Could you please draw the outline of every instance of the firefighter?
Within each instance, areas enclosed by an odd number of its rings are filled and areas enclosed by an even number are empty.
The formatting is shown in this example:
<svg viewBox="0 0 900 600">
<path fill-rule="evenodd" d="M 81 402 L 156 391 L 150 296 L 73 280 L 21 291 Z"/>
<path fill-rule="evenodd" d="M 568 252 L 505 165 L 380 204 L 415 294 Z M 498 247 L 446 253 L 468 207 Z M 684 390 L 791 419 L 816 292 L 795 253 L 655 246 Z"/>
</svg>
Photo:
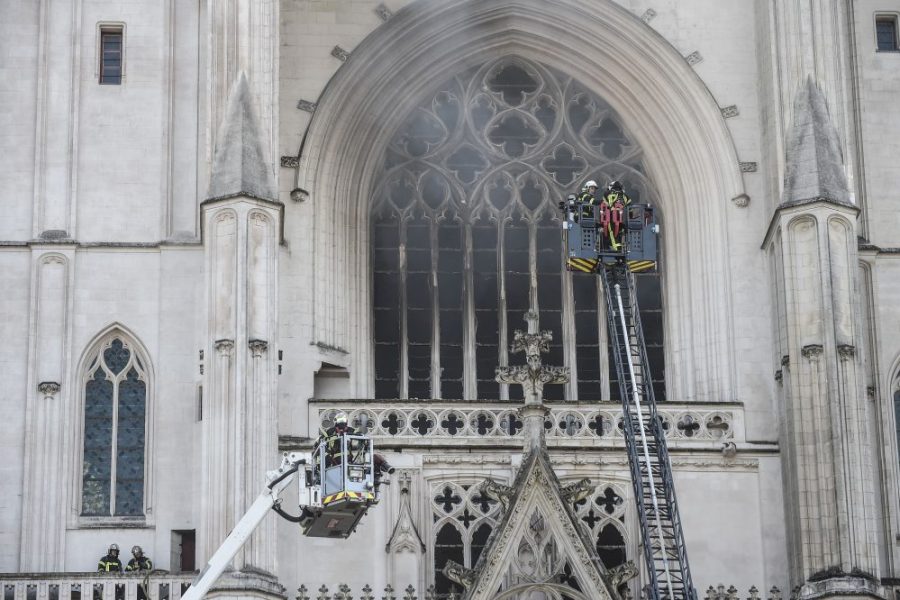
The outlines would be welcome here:
<svg viewBox="0 0 900 600">
<path fill-rule="evenodd" d="M 114 572 L 118 573 L 122 571 L 122 564 L 118 557 L 119 553 L 119 548 L 117 544 L 114 543 L 109 546 L 107 554 L 99 560 L 97 572 Z"/>
<path fill-rule="evenodd" d="M 131 550 L 133 557 L 127 564 L 126 571 L 130 572 L 139 571 L 151 571 L 153 568 L 152 560 L 145 556 L 141 547 L 137 545 L 134 545 Z"/>
<path fill-rule="evenodd" d="M 325 462 L 327 467 L 341 463 L 343 459 L 341 437 L 345 435 L 351 435 L 355 433 L 355 429 L 349 425 L 347 416 L 344 412 L 340 412 L 335 415 L 333 426 L 326 430 L 324 436 L 320 436 L 320 440 L 325 443 Z"/>
<path fill-rule="evenodd" d="M 592 207 L 597 203 L 596 193 L 598 189 L 598 184 L 593 180 L 589 180 L 584 185 L 581 193 L 578 197 L 578 202 L 580 202 L 582 207 L 581 216 L 584 218 L 593 218 L 593 211 Z"/>
<path fill-rule="evenodd" d="M 601 218 L 609 244 L 610 249 L 616 252 L 622 251 L 625 242 L 624 237 L 626 222 L 625 208 L 631 203 L 631 199 L 625 194 L 622 184 L 618 181 L 612 181 L 607 186 L 602 199 L 603 214 Z"/>
</svg>

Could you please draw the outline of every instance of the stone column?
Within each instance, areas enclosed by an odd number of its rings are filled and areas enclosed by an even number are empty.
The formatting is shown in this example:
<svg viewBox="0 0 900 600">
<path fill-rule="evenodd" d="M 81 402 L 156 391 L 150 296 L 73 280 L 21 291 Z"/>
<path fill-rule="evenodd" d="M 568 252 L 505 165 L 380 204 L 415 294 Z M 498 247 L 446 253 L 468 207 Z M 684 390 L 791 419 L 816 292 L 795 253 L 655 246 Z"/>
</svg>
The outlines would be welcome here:
<svg viewBox="0 0 900 600">
<path fill-rule="evenodd" d="M 793 124 L 787 140 L 787 167 L 783 200 L 774 215 L 766 244 L 775 261 L 775 288 L 782 293 L 779 329 L 782 333 L 777 356 L 780 360 L 785 422 L 782 433 L 785 464 L 784 472 L 793 585 L 800 586 L 800 598 L 860 596 L 882 597 L 876 541 L 873 469 L 869 435 L 865 384 L 861 359 L 856 350 L 864 331 L 859 321 L 856 206 L 851 204 L 836 131 L 830 120 L 823 96 L 811 78 L 799 93 L 794 106 Z"/>
<path fill-rule="evenodd" d="M 203 422 L 200 557 L 205 561 L 212 555 L 265 486 L 265 473 L 278 465 L 275 392 L 277 315 L 277 267 L 283 206 L 276 199 L 274 180 L 261 145 L 247 79 L 242 74 L 233 87 L 218 140 L 208 197 L 202 206 L 208 318 L 207 351 L 213 359 L 205 375 Z M 283 590 L 276 580 L 276 519 L 267 517 L 235 557 L 232 571 L 218 581 L 209 595 L 233 598 L 283 597 Z"/>
<path fill-rule="evenodd" d="M 69 412 L 73 398 L 68 371 L 70 330 L 73 247 L 35 247 L 33 251 L 32 287 L 30 327 L 33 337 L 29 349 L 29 377 L 26 401 L 25 459 L 22 502 L 24 507 L 22 523 L 19 570 L 25 572 L 46 572 L 63 570 L 65 566 L 66 494 L 68 487 L 68 454 L 64 447 L 70 425 Z"/>
</svg>

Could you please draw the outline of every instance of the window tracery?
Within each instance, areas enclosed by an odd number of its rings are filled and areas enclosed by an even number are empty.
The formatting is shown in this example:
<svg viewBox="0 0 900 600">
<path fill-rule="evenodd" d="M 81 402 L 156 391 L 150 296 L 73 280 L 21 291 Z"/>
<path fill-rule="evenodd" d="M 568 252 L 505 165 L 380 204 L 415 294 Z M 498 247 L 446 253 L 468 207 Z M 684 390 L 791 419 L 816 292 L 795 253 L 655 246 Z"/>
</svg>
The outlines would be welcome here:
<svg viewBox="0 0 900 600">
<path fill-rule="evenodd" d="M 432 515 L 432 538 L 435 597 L 441 598 L 464 592 L 458 584 L 444 577 L 441 571 L 449 560 L 469 568 L 474 567 L 493 530 L 503 518 L 502 507 L 497 501 L 481 492 L 479 483 L 443 481 L 432 484 L 429 495 Z M 597 486 L 592 495 L 573 504 L 572 508 L 578 521 L 582 523 L 594 543 L 604 567 L 610 569 L 622 565 L 637 552 L 629 546 L 626 523 L 629 513 L 630 500 L 620 483 L 606 481 Z M 540 513 L 536 510 L 530 518 L 529 528 L 515 552 L 517 557 L 506 589 L 537 585 L 550 581 L 559 582 L 569 588 L 577 591 L 581 589 L 571 567 L 557 546 Z"/>
<path fill-rule="evenodd" d="M 144 516 L 145 460 L 147 397 L 147 376 L 145 367 L 132 346 L 123 336 L 113 335 L 101 343 L 89 361 L 83 380 L 84 408 L 81 501 L 81 515 L 86 517 L 131 516 Z"/>
<path fill-rule="evenodd" d="M 616 385 L 609 391 L 607 353 L 602 351 L 603 323 L 597 281 L 588 277 L 572 277 L 563 270 L 563 252 L 557 203 L 586 179 L 623 181 L 634 201 L 653 201 L 656 192 L 645 174 L 642 151 L 630 139 L 618 116 L 602 99 L 575 80 L 545 65 L 513 56 L 476 66 L 446 81 L 411 113 L 389 144 L 373 193 L 372 215 L 373 305 L 375 349 L 375 393 L 378 398 L 519 398 L 522 391 L 495 383 L 494 368 L 508 364 L 508 342 L 514 329 L 524 327 L 523 315 L 530 308 L 539 311 L 541 327 L 555 332 L 547 362 L 577 367 L 577 380 L 564 399 L 617 397 Z M 647 297 L 648 322 L 644 326 L 660 400 L 663 392 L 662 319 L 657 275 L 640 277 L 639 294 Z M 563 387 L 545 389 L 547 400 L 564 400 Z"/>
<path fill-rule="evenodd" d="M 443 597 L 452 593 L 459 594 L 463 591 L 458 584 L 446 578 L 441 572 L 447 562 L 451 560 L 469 569 L 475 565 L 491 534 L 501 517 L 499 503 L 486 495 L 480 490 L 480 483 L 439 482 L 431 487 L 431 500 L 433 527 L 434 584 L 437 597 Z"/>
</svg>

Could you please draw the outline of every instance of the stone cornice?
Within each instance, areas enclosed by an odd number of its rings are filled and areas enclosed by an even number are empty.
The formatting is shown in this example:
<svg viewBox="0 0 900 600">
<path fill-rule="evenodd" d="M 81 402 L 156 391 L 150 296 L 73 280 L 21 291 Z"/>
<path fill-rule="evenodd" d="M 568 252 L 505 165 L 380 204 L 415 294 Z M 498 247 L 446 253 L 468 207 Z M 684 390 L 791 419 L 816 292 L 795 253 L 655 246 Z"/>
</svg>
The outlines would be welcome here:
<svg viewBox="0 0 900 600">
<path fill-rule="evenodd" d="M 800 212 L 800 209 L 816 206 L 826 206 L 843 211 L 850 211 L 854 216 L 858 216 L 860 209 L 855 205 L 846 201 L 842 201 L 821 197 L 812 198 L 781 203 L 774 211 L 766 231 L 763 242 L 760 247 L 763 251 L 769 246 L 771 239 L 778 227 L 782 214 L 792 212 Z"/>
</svg>

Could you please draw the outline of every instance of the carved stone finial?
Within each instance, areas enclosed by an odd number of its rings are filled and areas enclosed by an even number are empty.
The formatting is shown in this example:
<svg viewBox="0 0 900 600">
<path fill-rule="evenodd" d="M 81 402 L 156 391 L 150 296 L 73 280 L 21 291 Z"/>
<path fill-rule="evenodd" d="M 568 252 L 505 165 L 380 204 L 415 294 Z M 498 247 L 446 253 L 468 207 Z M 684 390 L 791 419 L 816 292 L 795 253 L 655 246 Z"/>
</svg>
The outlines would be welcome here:
<svg viewBox="0 0 900 600">
<path fill-rule="evenodd" d="M 448 560 L 441 572 L 446 577 L 467 589 L 473 585 L 476 579 L 476 573 L 473 569 L 468 569 L 452 560 Z"/>
<path fill-rule="evenodd" d="M 646 23 L 649 23 L 653 18 L 657 16 L 657 12 L 652 8 L 648 8 L 641 16 L 641 20 Z"/>
<path fill-rule="evenodd" d="M 58 382 L 50 382 L 47 381 L 38 383 L 37 389 L 44 395 L 45 399 L 49 399 L 56 395 L 59 391 L 61 386 Z"/>
</svg>

